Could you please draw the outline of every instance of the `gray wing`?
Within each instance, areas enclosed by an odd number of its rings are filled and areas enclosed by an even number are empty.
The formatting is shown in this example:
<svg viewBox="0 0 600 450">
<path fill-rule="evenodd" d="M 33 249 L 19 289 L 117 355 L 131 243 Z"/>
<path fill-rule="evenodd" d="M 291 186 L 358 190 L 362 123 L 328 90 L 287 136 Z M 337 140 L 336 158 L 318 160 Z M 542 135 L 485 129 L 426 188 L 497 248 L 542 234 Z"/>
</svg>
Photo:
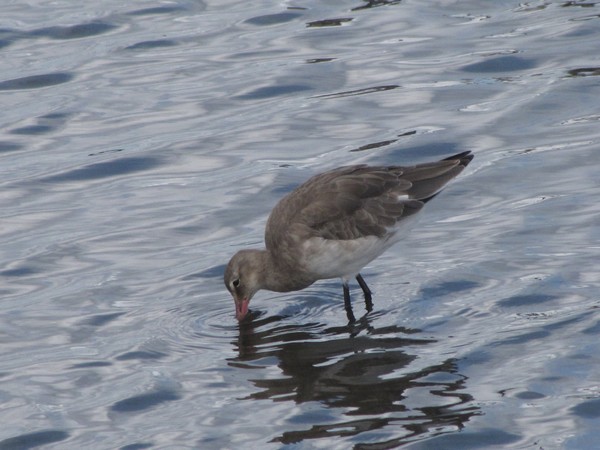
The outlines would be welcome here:
<svg viewBox="0 0 600 450">
<path fill-rule="evenodd" d="M 464 161 L 465 153 L 438 162 L 422 164 L 410 167 L 393 166 L 389 167 L 351 166 L 340 168 L 315 176 L 282 199 L 272 212 L 267 225 L 265 240 L 268 248 L 272 249 L 283 246 L 296 244 L 301 240 L 311 237 L 346 240 L 367 236 L 385 236 L 394 225 L 421 210 L 425 203 L 439 192 L 448 181 L 460 173 L 470 160 Z"/>
<path fill-rule="evenodd" d="M 374 236 L 383 237 L 399 221 L 419 211 L 423 206 L 422 202 L 409 198 L 408 191 L 412 188 L 413 183 L 401 177 L 403 172 L 401 168 L 356 167 L 351 171 L 337 176 L 326 184 L 319 183 L 315 190 L 312 201 L 301 209 L 296 220 L 306 226 L 309 235 L 330 239 L 348 240 L 366 236 Z"/>
<path fill-rule="evenodd" d="M 372 235 L 384 236 L 389 228 L 404 217 L 413 214 L 422 208 L 423 202 L 408 198 L 408 190 L 413 186 L 412 182 L 401 178 L 402 172 L 399 168 L 379 168 L 363 166 L 352 166 L 334 170 L 314 177 L 281 200 L 272 212 L 268 222 L 265 239 L 268 249 L 294 244 L 311 237 L 346 240 Z M 406 199 L 399 199 L 402 194 Z"/>
</svg>

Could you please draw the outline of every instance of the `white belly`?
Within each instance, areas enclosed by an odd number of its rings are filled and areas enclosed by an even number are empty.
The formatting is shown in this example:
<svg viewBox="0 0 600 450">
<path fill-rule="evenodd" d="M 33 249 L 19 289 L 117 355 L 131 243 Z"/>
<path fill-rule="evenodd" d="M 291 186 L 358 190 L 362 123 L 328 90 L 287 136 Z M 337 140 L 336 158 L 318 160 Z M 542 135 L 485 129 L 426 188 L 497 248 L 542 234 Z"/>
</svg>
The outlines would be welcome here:
<svg viewBox="0 0 600 450">
<path fill-rule="evenodd" d="M 373 236 L 350 240 L 328 240 L 321 238 L 312 238 L 303 243 L 303 266 L 318 279 L 335 278 L 339 277 L 349 279 L 357 275 L 364 266 L 380 255 L 396 241 L 384 239 Z"/>
</svg>

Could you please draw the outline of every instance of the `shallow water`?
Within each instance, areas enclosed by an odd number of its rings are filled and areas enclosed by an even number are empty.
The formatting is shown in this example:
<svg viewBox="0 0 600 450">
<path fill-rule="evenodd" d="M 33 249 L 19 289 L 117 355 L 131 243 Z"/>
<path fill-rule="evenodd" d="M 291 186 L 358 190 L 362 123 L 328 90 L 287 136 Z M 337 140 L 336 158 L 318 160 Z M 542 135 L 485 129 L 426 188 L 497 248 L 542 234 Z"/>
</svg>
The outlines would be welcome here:
<svg viewBox="0 0 600 450">
<path fill-rule="evenodd" d="M 0 92 L 3 107 L 0 142 L 1 263 L 0 449 L 59 448 L 345 449 L 594 448 L 600 440 L 600 376 L 599 218 L 600 66 L 600 3 L 571 1 L 420 2 L 404 1 L 283 2 L 191 1 L 171 2 L 106 2 L 82 5 L 71 2 L 9 2 L 3 7 L 0 46 L 3 56 Z M 446 191 L 428 205 L 406 239 L 362 271 L 374 294 L 375 310 L 347 327 L 339 281 L 323 281 L 295 294 L 259 293 L 252 302 L 254 320 L 239 327 L 221 277 L 225 262 L 239 248 L 261 245 L 266 216 L 279 197 L 315 173 L 340 165 L 361 162 L 408 164 L 444 157 L 463 150 L 473 150 L 476 159 Z M 363 315 L 361 298 L 354 285 L 355 313 Z"/>
</svg>

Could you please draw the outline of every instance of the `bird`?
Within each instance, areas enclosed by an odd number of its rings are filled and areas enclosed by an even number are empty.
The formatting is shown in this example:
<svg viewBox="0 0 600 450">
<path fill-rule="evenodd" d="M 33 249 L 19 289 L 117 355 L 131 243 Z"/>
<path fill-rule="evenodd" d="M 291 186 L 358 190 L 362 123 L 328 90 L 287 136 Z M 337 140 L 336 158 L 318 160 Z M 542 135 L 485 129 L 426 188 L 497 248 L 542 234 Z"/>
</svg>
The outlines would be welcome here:
<svg viewBox="0 0 600 450">
<path fill-rule="evenodd" d="M 355 322 L 348 283 L 354 278 L 363 292 L 367 312 L 373 311 L 372 292 L 360 273 L 363 267 L 379 256 L 401 238 L 400 226 L 417 213 L 472 161 L 474 156 L 469 150 L 437 161 L 408 166 L 371 166 L 363 164 L 339 167 L 314 176 L 281 199 L 273 209 L 267 221 L 264 238 L 266 249 L 241 249 L 229 260 L 224 273 L 224 284 L 234 300 L 236 319 L 241 322 L 248 318 L 250 300 L 261 289 L 278 292 L 300 291 L 321 279 L 341 278 L 345 310 L 349 323 Z"/>
</svg>

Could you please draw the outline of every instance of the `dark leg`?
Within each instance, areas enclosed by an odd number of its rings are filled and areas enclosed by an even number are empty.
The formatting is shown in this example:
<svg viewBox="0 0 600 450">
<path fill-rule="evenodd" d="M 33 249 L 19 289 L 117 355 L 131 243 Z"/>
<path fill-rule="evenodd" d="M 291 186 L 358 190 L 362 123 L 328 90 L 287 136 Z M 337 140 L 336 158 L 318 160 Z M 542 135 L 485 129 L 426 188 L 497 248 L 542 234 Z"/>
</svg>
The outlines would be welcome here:
<svg viewBox="0 0 600 450">
<path fill-rule="evenodd" d="M 347 315 L 347 317 L 350 323 L 354 323 L 355 319 L 352 308 L 349 289 L 348 284 L 344 281 L 343 286 L 344 300 L 345 308 Z"/>
<path fill-rule="evenodd" d="M 361 275 L 359 273 L 356 277 L 356 279 L 362 290 L 364 294 L 365 303 L 366 309 L 368 312 L 372 311 L 373 306 L 372 299 L 372 295 L 371 291 Z"/>
</svg>

